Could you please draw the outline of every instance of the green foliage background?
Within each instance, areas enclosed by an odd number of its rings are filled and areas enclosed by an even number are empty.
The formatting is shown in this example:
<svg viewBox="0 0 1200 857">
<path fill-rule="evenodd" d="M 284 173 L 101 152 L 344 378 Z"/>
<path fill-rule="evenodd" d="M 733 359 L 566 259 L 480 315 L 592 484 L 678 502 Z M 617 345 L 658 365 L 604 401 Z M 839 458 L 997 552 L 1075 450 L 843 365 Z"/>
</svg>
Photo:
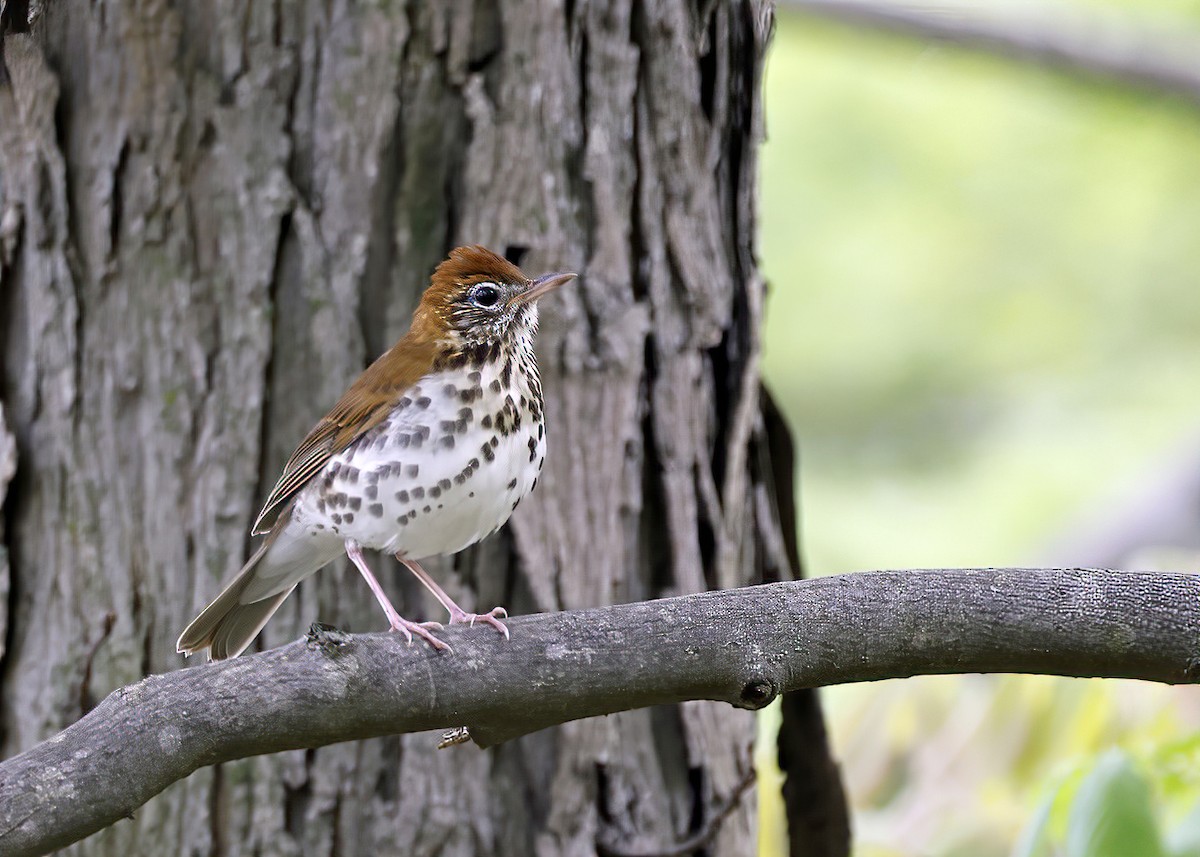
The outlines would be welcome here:
<svg viewBox="0 0 1200 857">
<path fill-rule="evenodd" d="M 1040 67 L 908 38 L 883 36 L 781 13 L 767 71 L 767 134 L 762 181 L 762 261 L 770 283 L 765 371 L 801 443 L 802 542 L 811 574 L 874 568 L 1030 565 L 1080 516 L 1125 496 L 1200 443 L 1200 109 L 1169 97 L 1078 80 Z M 825 694 L 833 741 L 850 788 L 858 855 L 1098 855 L 1200 855 L 1200 691 L 1134 683 L 967 675 L 829 689 Z M 763 855 L 783 854 L 780 809 L 762 790 Z M 1200 3 L 1163 4 L 1200 25 Z M 1172 567 L 1200 571 L 1200 557 L 1174 553 Z"/>
</svg>

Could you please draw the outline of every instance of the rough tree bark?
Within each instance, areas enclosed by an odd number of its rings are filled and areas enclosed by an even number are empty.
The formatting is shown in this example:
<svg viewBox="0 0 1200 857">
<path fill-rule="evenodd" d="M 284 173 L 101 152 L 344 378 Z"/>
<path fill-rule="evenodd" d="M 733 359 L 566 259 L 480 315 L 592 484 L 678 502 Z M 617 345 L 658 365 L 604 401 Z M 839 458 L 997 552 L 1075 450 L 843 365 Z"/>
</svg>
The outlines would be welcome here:
<svg viewBox="0 0 1200 857">
<path fill-rule="evenodd" d="M 247 549 L 246 526 L 290 449 L 365 363 L 400 334 L 431 268 L 454 243 L 483 242 L 537 270 L 567 266 L 585 275 L 572 292 L 546 305 L 540 346 L 552 447 L 542 484 L 505 533 L 455 559 L 431 564 L 453 594 L 522 612 L 583 607 L 788 577 L 797 570 L 788 549 L 791 467 L 778 464 L 781 436 L 763 416 L 757 374 L 762 283 L 754 262 L 756 151 L 761 132 L 760 76 L 771 11 L 761 2 L 472 3 L 65 1 L 40 5 L 6 3 L 0 95 L 0 393 L 17 445 L 18 470 L 5 503 L 9 580 L 0 564 L 0 751 L 8 757 L 73 722 L 113 688 L 181 665 L 172 643 L 180 628 L 238 566 Z M 123 822 L 72 848 L 73 855 L 222 854 L 594 855 L 599 839 L 633 851 L 661 849 L 700 829 L 744 777 L 753 716 L 716 703 L 689 703 L 575 723 L 484 752 L 437 753 L 429 736 L 380 739 L 235 762 L 196 772 Z M 295 638 L 315 618 L 355 631 L 379 628 L 377 609 L 361 582 L 329 569 L 301 587 L 263 634 L 266 647 Z M 796 761 L 814 796 L 839 794 L 811 696 L 798 722 L 812 762 Z M 753 800 L 745 800 L 724 821 L 708 853 L 741 856 L 753 851 Z M 840 854 L 845 836 L 811 838 L 797 829 L 794 853 Z M 399 574 L 386 580 L 419 613 L 419 593 Z"/>
</svg>

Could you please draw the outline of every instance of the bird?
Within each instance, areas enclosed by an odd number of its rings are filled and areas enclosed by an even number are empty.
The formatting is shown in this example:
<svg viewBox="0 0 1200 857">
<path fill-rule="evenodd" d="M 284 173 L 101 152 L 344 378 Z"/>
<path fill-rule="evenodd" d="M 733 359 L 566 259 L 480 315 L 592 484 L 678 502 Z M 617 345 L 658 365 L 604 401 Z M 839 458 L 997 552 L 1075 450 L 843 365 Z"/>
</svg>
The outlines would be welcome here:
<svg viewBox="0 0 1200 857">
<path fill-rule="evenodd" d="M 449 624 L 487 624 L 509 638 L 502 606 L 482 614 L 469 613 L 455 603 L 417 561 L 423 558 L 456 553 L 500 528 L 538 481 L 546 451 L 543 394 L 533 345 L 538 327 L 538 301 L 578 276 L 565 271 L 528 279 L 514 263 L 480 245 L 457 247 L 437 267 L 414 313 L 408 332 L 365 370 L 295 449 L 254 523 L 250 534 L 267 536 L 233 580 L 181 633 L 176 649 L 186 656 L 207 650 L 210 661 L 235 657 L 246 649 L 298 583 L 345 553 L 365 580 L 395 630 L 411 644 L 416 636 L 441 652 L 451 648 L 433 633 L 445 626 L 436 622 L 413 622 L 400 617 L 364 558 L 364 548 L 395 555 L 449 612 Z"/>
</svg>

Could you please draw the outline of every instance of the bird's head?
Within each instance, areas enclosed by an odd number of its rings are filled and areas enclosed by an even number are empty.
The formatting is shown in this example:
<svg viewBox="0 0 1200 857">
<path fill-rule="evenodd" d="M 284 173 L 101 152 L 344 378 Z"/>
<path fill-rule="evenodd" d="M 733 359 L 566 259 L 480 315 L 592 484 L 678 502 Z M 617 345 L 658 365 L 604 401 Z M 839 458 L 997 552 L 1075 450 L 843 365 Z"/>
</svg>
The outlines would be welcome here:
<svg viewBox="0 0 1200 857">
<path fill-rule="evenodd" d="M 554 273 L 531 279 L 506 259 L 481 246 L 458 247 L 438 266 L 414 316 L 414 329 L 422 328 L 431 338 L 451 346 L 455 350 L 494 345 L 522 335 L 532 336 L 538 325 L 537 300 L 576 277 L 575 273 Z"/>
</svg>

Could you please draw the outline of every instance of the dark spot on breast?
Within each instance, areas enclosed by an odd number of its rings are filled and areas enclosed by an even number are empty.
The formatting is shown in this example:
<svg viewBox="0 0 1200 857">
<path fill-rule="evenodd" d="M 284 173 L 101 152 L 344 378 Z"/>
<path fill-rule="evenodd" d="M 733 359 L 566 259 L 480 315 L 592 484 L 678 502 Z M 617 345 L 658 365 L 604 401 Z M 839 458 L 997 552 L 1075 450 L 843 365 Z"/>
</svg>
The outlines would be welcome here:
<svg viewBox="0 0 1200 857">
<path fill-rule="evenodd" d="M 407 466 L 405 470 L 405 474 L 409 477 L 414 477 L 418 476 L 419 470 L 419 466 L 415 464 L 412 464 Z"/>
<path fill-rule="evenodd" d="M 473 498 L 476 496 L 474 491 L 470 491 L 468 496 L 471 498 Z"/>
<path fill-rule="evenodd" d="M 330 517 L 333 524 L 338 525 L 342 524 L 342 516 L 337 513 L 333 513 Z"/>
<path fill-rule="evenodd" d="M 537 443 L 534 438 L 530 437 L 528 440 L 528 445 L 530 453 L 530 462 L 533 462 L 536 458 Z"/>
<path fill-rule="evenodd" d="M 428 425 L 421 425 L 415 429 L 416 435 L 420 437 L 421 440 L 428 440 L 432 431 Z"/>
<path fill-rule="evenodd" d="M 453 384 L 448 383 L 443 387 L 443 391 L 444 395 L 451 398 L 457 396 L 458 392 L 458 388 Z"/>
<path fill-rule="evenodd" d="M 349 497 L 349 506 L 351 510 L 357 511 L 361 508 L 362 500 L 360 497 Z"/>
<path fill-rule="evenodd" d="M 397 524 L 403 526 L 407 525 L 409 519 L 408 518 L 407 514 L 398 516 L 396 520 Z"/>
<path fill-rule="evenodd" d="M 449 490 L 451 486 L 451 483 L 449 479 L 441 479 L 438 484 L 443 490 Z"/>
<path fill-rule="evenodd" d="M 455 431 L 456 427 L 456 421 L 440 421 L 440 430 L 444 433 L 451 433 Z"/>
<path fill-rule="evenodd" d="M 481 451 L 485 459 L 489 462 L 494 461 L 495 457 L 494 451 L 489 443 L 484 443 L 481 447 Z"/>
<path fill-rule="evenodd" d="M 538 478 L 540 477 L 535 477 L 531 485 L 530 491 L 531 489 L 531 491 L 535 489 L 536 489 L 538 482 Z"/>
<path fill-rule="evenodd" d="M 471 371 L 468 376 L 468 380 L 473 383 L 479 383 L 481 379 L 481 371 Z"/>
<path fill-rule="evenodd" d="M 423 509 L 423 512 L 427 514 L 431 512 L 431 510 L 432 510 L 430 505 L 426 505 Z"/>
<path fill-rule="evenodd" d="M 499 443 L 499 437 L 493 436 L 489 442 L 490 445 L 493 449 L 497 447 Z"/>
<path fill-rule="evenodd" d="M 417 487 L 412 490 L 411 494 L 414 499 L 419 500 L 423 499 L 425 495 L 425 489 L 421 487 Z"/>
<path fill-rule="evenodd" d="M 451 435 L 445 435 L 439 439 L 439 444 L 446 449 L 453 449 L 455 445 L 455 438 Z"/>
<path fill-rule="evenodd" d="M 412 401 L 409 397 L 405 396 L 399 399 L 397 403 L 397 408 L 402 409 L 406 408 L 412 404 Z"/>
<path fill-rule="evenodd" d="M 348 524 L 353 522 L 354 518 L 354 514 L 351 512 L 347 512 L 342 516 L 344 522 Z"/>
<path fill-rule="evenodd" d="M 495 379 L 490 383 L 489 387 L 493 393 L 499 393 L 502 391 L 502 387 L 501 383 L 499 379 Z"/>
<path fill-rule="evenodd" d="M 482 390 L 477 387 L 473 388 L 465 388 L 459 392 L 459 399 L 465 404 L 470 404 L 482 395 Z"/>
<path fill-rule="evenodd" d="M 343 475 L 344 480 L 350 484 L 357 484 L 360 472 L 358 468 L 350 466 L 346 466 Z"/>
<path fill-rule="evenodd" d="M 378 482 L 379 474 L 377 470 L 367 471 L 365 475 L 366 482 L 370 485 L 374 485 Z"/>
<path fill-rule="evenodd" d="M 403 504 L 407 504 L 409 501 L 409 492 L 406 490 L 400 490 L 395 494 L 396 500 Z"/>
<path fill-rule="evenodd" d="M 511 387 L 513 365 L 511 357 L 506 359 L 501 371 L 501 380 L 503 385 L 506 389 Z"/>
<path fill-rule="evenodd" d="M 326 503 L 324 499 L 318 499 L 317 504 L 317 509 L 318 513 L 323 514 L 326 512 Z"/>
<path fill-rule="evenodd" d="M 507 488 L 509 490 L 515 489 L 518 479 L 514 478 L 508 483 Z"/>
<path fill-rule="evenodd" d="M 460 485 L 464 483 L 467 477 L 464 473 L 460 473 L 454 476 L 454 483 Z"/>
<path fill-rule="evenodd" d="M 493 421 L 492 415 L 488 414 L 483 416 L 480 423 L 481 427 L 487 429 L 492 427 Z"/>
<path fill-rule="evenodd" d="M 417 399 L 416 399 L 415 403 L 418 407 L 423 409 L 428 408 L 431 403 L 431 399 L 427 396 L 423 396 Z"/>
<path fill-rule="evenodd" d="M 365 498 L 369 500 L 375 500 L 378 495 L 378 485 L 373 484 L 366 487 L 364 493 Z"/>
<path fill-rule="evenodd" d="M 367 510 L 370 515 L 377 518 L 382 518 L 383 512 L 383 507 L 381 503 L 374 503 L 369 505 Z"/>
<path fill-rule="evenodd" d="M 401 433 L 396 435 L 393 442 L 400 448 L 408 448 L 410 444 L 410 436 L 406 433 Z"/>
<path fill-rule="evenodd" d="M 442 490 L 440 487 L 435 485 L 430 488 L 429 491 L 430 496 L 435 499 L 441 496 Z"/>
</svg>

